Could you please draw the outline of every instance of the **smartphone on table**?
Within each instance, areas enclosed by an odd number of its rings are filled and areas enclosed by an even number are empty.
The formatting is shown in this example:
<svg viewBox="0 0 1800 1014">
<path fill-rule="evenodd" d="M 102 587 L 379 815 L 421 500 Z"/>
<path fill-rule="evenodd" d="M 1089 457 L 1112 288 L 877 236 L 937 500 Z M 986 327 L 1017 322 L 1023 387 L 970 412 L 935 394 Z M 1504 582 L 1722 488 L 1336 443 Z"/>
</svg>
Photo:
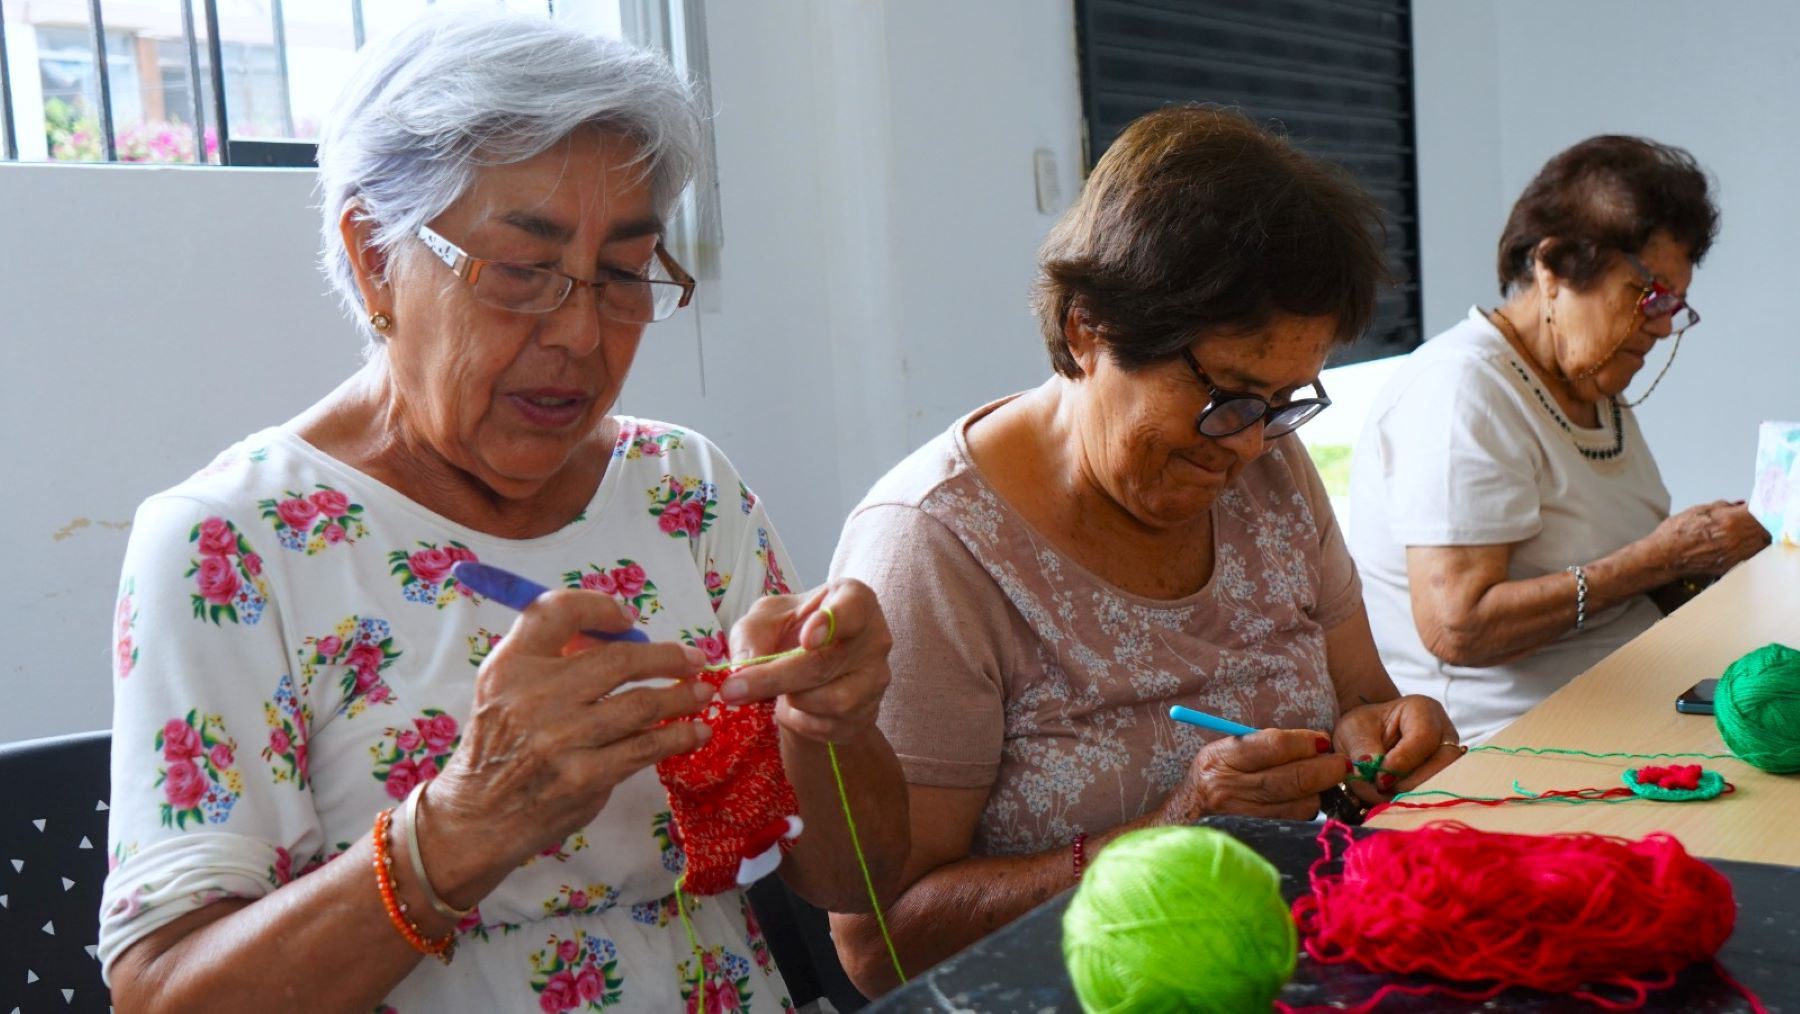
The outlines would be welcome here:
<svg viewBox="0 0 1800 1014">
<path fill-rule="evenodd" d="M 1714 696 L 1718 682 L 1717 678 L 1701 680 L 1678 696 L 1675 705 L 1677 711 L 1686 714 L 1714 715 Z"/>
</svg>

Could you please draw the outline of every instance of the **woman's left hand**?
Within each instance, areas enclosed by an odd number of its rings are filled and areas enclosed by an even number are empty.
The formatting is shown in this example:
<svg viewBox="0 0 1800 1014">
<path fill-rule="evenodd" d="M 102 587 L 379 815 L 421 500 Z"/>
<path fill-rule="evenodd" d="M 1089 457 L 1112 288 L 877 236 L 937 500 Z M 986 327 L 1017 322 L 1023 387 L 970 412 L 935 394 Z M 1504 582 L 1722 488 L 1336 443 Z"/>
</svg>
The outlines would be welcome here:
<svg viewBox="0 0 1800 1014">
<path fill-rule="evenodd" d="M 730 632 L 733 659 L 753 658 L 805 646 L 803 654 L 754 666 L 725 681 L 720 696 L 729 704 L 775 699 L 777 723 L 801 737 L 823 743 L 848 744 L 874 729 L 880 703 L 891 677 L 887 657 L 893 641 L 875 593 L 859 580 L 835 580 L 805 594 L 761 598 Z"/>
<path fill-rule="evenodd" d="M 1439 702 L 1426 696 L 1411 695 L 1388 701 L 1362 705 L 1342 714 L 1334 731 L 1335 748 L 1358 764 L 1377 756 L 1383 757 L 1381 772 L 1373 783 L 1357 780 L 1350 786 L 1368 802 L 1379 802 L 1396 793 L 1410 790 L 1466 753 L 1450 720 Z"/>
</svg>

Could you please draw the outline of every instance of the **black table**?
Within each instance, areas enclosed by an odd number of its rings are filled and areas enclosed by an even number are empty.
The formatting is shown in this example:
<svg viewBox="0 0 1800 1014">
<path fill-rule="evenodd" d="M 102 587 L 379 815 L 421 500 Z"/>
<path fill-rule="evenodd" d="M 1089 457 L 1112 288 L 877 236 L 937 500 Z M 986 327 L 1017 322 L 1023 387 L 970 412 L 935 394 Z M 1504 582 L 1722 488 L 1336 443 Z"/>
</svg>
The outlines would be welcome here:
<svg viewBox="0 0 1800 1014">
<path fill-rule="evenodd" d="M 1066 892 L 867 1008 L 871 1012 L 925 1011 L 1026 1012 L 1080 1012 L 1067 977 L 1060 949 L 1062 915 L 1073 892 Z M 1721 963 L 1774 1013 L 1800 1014 L 1800 868 L 1716 860 L 1712 864 L 1732 881 L 1739 907 L 1737 927 L 1719 955 Z M 1317 857 L 1319 824 L 1238 818 L 1212 818 L 1201 823 L 1232 834 L 1267 858 L 1282 874 L 1282 894 L 1290 902 L 1307 891 L 1306 869 Z M 1320 965 L 1302 953 L 1294 977 L 1279 997 L 1293 1005 L 1340 1003 L 1347 1005 L 1366 999 L 1392 978 L 1351 965 Z M 1685 971 L 1671 988 L 1653 993 L 1645 1010 L 1707 1014 L 1750 1011 L 1749 1003 L 1705 965 Z M 1480 1006 L 1440 996 L 1389 998 L 1377 1013 L 1472 1009 L 1544 1012 L 1594 1012 L 1597 1008 L 1571 998 L 1515 988 Z M 1358 829 L 1358 836 L 1381 832 Z"/>
</svg>

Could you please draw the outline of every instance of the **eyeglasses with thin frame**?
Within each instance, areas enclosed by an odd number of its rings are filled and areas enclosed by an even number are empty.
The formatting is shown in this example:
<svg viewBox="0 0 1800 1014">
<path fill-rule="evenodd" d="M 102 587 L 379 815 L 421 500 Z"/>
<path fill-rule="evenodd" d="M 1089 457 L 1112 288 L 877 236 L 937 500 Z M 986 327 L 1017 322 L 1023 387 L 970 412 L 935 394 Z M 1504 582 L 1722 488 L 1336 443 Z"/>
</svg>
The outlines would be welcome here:
<svg viewBox="0 0 1800 1014">
<path fill-rule="evenodd" d="M 1213 438 L 1228 437 L 1265 420 L 1264 439 L 1273 439 L 1291 433 L 1331 405 L 1331 400 L 1318 379 L 1311 384 L 1319 394 L 1316 398 L 1291 400 L 1281 405 L 1273 405 L 1266 399 L 1251 392 L 1218 389 L 1200 367 L 1190 350 L 1184 348 L 1179 352 L 1183 360 L 1208 392 L 1209 401 L 1196 418 L 1195 427 L 1201 435 Z"/>
<path fill-rule="evenodd" d="M 658 241 L 651 265 L 644 276 L 621 275 L 595 280 L 581 279 L 548 268 L 473 257 L 427 226 L 420 226 L 416 236 L 463 281 L 470 286 L 476 298 L 485 304 L 518 313 L 541 314 L 558 310 L 577 288 L 592 288 L 599 313 L 619 322 L 646 324 L 665 320 L 690 302 L 696 283 Z"/>
<path fill-rule="evenodd" d="M 1623 256 L 1637 273 L 1642 286 L 1636 306 L 1638 312 L 1648 320 L 1671 318 L 1671 328 L 1677 332 L 1683 332 L 1699 322 L 1700 316 L 1684 299 L 1656 280 L 1652 272 L 1636 257 L 1628 253 Z"/>
</svg>

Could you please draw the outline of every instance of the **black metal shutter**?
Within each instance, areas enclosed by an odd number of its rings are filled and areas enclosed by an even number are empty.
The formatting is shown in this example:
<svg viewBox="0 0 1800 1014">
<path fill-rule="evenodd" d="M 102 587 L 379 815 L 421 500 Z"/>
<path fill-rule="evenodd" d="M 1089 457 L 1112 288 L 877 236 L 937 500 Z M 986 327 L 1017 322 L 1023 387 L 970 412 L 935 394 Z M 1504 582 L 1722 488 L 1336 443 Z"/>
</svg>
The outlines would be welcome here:
<svg viewBox="0 0 1800 1014">
<path fill-rule="evenodd" d="M 1258 122 L 1278 121 L 1297 147 L 1345 167 L 1378 199 L 1387 217 L 1389 261 L 1398 285 L 1382 291 L 1375 320 L 1366 336 L 1333 357 L 1334 366 L 1406 353 L 1422 342 L 1418 262 L 1418 231 L 1410 0 L 1076 0 L 1089 166 L 1132 119 L 1172 102 L 1208 101 L 1236 107 Z"/>
</svg>

